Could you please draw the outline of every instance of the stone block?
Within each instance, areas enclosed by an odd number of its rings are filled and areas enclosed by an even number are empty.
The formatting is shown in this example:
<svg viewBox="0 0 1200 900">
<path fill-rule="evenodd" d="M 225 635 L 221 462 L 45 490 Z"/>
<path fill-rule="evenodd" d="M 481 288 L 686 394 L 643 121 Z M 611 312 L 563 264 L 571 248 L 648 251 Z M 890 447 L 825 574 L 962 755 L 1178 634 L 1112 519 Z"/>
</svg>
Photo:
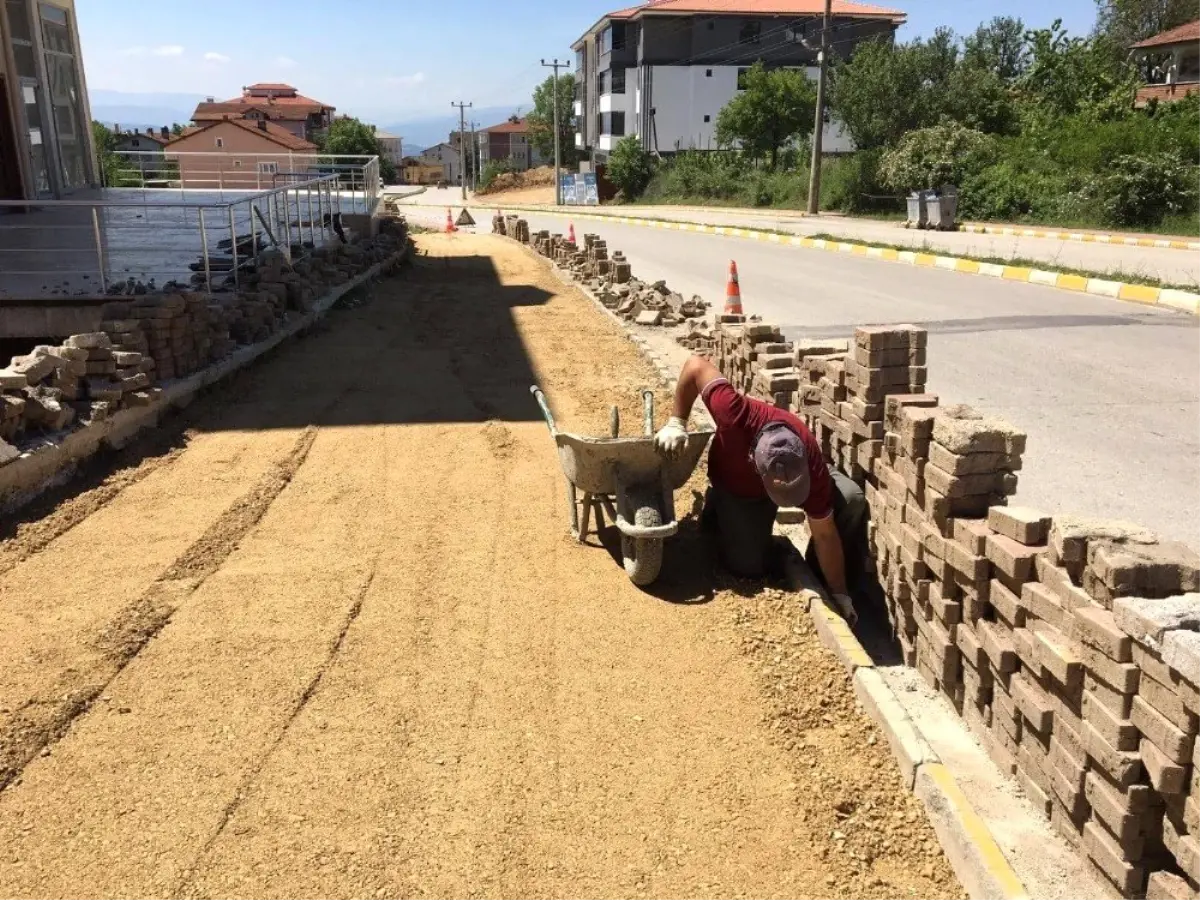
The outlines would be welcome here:
<svg viewBox="0 0 1200 900">
<path fill-rule="evenodd" d="M 1143 738 L 1140 743 L 1139 750 L 1143 764 L 1151 784 L 1155 790 L 1164 795 L 1181 794 L 1187 786 L 1187 767 L 1171 760 L 1151 740 Z"/>
<path fill-rule="evenodd" d="M 1200 630 L 1200 593 L 1188 593 L 1162 598 L 1122 597 L 1114 600 L 1112 612 L 1116 625 L 1138 642 L 1159 648 L 1166 631 L 1179 629 L 1195 631 Z"/>
<path fill-rule="evenodd" d="M 1185 732 L 1148 704 L 1142 696 L 1134 696 L 1132 703 L 1130 716 L 1132 722 L 1143 736 L 1154 743 L 1169 761 L 1183 765 L 1188 764 L 1194 748 L 1195 734 Z"/>
<path fill-rule="evenodd" d="M 1184 879 L 1177 875 L 1166 871 L 1158 871 L 1150 874 L 1145 895 L 1145 900 L 1196 900 L 1198 893 Z"/>
<path fill-rule="evenodd" d="M 943 408 L 934 421 L 933 439 L 951 453 L 962 454 L 986 452 L 1012 454 L 1024 453 L 1026 435 L 1003 421 L 986 418 L 970 407 L 962 405 Z"/>
<path fill-rule="evenodd" d="M 1067 633 L 1074 639 L 1097 649 L 1117 662 L 1128 662 L 1132 659 L 1131 640 L 1127 633 L 1119 626 L 1112 612 L 1096 606 L 1074 608 L 1067 618 Z"/>
<path fill-rule="evenodd" d="M 8 368 L 0 369 L 0 390 L 19 390 L 29 385 L 29 380 L 25 374 L 20 373 Z"/>
<path fill-rule="evenodd" d="M 637 314 L 634 322 L 639 325 L 650 326 L 658 326 L 662 321 L 663 314 L 661 310 L 644 310 Z"/>
<path fill-rule="evenodd" d="M 993 530 L 1015 541 L 1029 546 L 1043 544 L 1047 539 L 1051 520 L 1049 516 L 1037 510 L 1028 507 L 1008 506 L 989 509 L 988 524 Z"/>
<path fill-rule="evenodd" d="M 995 568 L 1016 582 L 1021 583 L 1032 580 L 1035 574 L 1035 559 L 1044 552 L 1044 548 L 1028 546 L 1006 535 L 994 533 L 987 536 L 986 543 L 986 556 Z"/>
<path fill-rule="evenodd" d="M 1120 718 L 1090 692 L 1085 689 L 1083 693 L 1083 708 L 1085 720 L 1092 724 L 1110 745 L 1119 750 L 1134 751 L 1138 749 L 1140 736 L 1137 727 L 1130 720 Z"/>
<path fill-rule="evenodd" d="M 93 333 L 87 333 L 69 336 L 65 342 L 65 346 L 73 348 L 89 349 L 98 348 L 110 348 L 112 344 L 111 338 L 105 332 L 97 332 Z"/>
<path fill-rule="evenodd" d="M 1106 585 L 1113 596 L 1136 596 L 1159 597 L 1191 591 L 1200 591 L 1200 556 L 1183 544 L 1175 542 L 1148 545 L 1118 544 L 1100 541 L 1091 541 L 1088 548 L 1088 568 L 1092 575 Z"/>
<path fill-rule="evenodd" d="M 1076 652 L 1073 644 L 1059 629 L 1042 622 L 1033 622 L 1031 626 L 1034 653 L 1042 668 L 1070 692 L 1076 692 L 1082 687 L 1083 665 Z"/>
</svg>

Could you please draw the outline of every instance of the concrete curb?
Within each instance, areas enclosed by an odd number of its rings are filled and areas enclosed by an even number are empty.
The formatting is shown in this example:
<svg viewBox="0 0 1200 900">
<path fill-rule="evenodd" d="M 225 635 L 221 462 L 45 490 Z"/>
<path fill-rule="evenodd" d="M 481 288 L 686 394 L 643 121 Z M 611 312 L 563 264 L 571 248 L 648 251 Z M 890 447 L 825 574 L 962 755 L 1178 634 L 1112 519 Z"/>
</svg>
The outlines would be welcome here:
<svg viewBox="0 0 1200 900">
<path fill-rule="evenodd" d="M 875 668 L 875 664 L 842 617 L 826 605 L 821 588 L 806 567 L 796 565 L 788 571 L 789 586 L 809 598 L 808 612 L 820 640 L 839 660 L 851 676 L 854 693 L 886 737 L 908 789 L 922 799 L 933 827 L 959 880 L 973 900 L 1022 900 L 1028 894 L 986 825 L 889 686 Z M 675 374 L 652 353 L 643 339 L 627 327 L 627 323 L 605 306 L 589 290 L 548 259 L 522 244 L 535 259 L 543 260 L 555 275 L 590 299 L 597 308 L 616 323 L 670 386 Z"/>
<path fill-rule="evenodd" d="M 49 442 L 0 468 L 0 513 L 9 513 L 24 505 L 46 490 L 68 480 L 74 473 L 78 465 L 104 446 L 122 447 L 143 429 L 157 425 L 161 416 L 172 408 L 186 406 L 202 390 L 261 357 L 283 342 L 309 327 L 325 315 L 339 299 L 354 289 L 399 265 L 408 255 L 406 244 L 398 253 L 366 270 L 318 299 L 311 311 L 289 321 L 277 332 L 259 343 L 240 347 L 223 359 L 189 376 L 165 384 L 159 398 L 146 406 L 119 410 L 107 419 L 69 433 L 56 442 Z"/>
<path fill-rule="evenodd" d="M 862 243 L 782 234 L 743 226 L 717 226 L 664 220 L 516 206 L 504 209 L 562 217 L 614 222 L 620 224 L 742 238 L 781 245 L 849 254 L 925 268 L 935 268 L 1051 287 L 1142 304 L 1166 307 L 1200 317 L 1200 293 L 1168 288 L 1154 287 L 1060 272 L 984 262 L 966 257 L 931 254 L 923 252 L 870 246 Z"/>
<path fill-rule="evenodd" d="M 1084 232 L 1074 232 L 1063 230 L 1047 230 L 1009 226 L 970 224 L 959 225 L 959 231 L 969 233 L 992 234 L 1021 237 L 1029 237 L 1087 243 L 1096 243 L 1164 249 L 1200 250 L 1200 241 L 1161 239 L 1127 236 L 1116 233 Z"/>
</svg>

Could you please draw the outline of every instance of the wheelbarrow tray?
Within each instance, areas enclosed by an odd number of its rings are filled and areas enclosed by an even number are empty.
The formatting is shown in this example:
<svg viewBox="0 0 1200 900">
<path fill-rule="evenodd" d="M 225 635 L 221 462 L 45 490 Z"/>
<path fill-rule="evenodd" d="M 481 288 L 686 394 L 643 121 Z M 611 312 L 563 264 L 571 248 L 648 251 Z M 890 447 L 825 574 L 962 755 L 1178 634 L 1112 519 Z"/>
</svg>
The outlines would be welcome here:
<svg viewBox="0 0 1200 900">
<path fill-rule="evenodd" d="M 714 431 L 707 429 L 689 433 L 686 448 L 677 458 L 668 460 L 659 453 L 652 437 L 596 438 L 561 432 L 554 433 L 563 472 L 569 481 L 586 494 L 613 495 L 618 491 L 614 472 L 618 467 L 622 474 L 622 481 L 627 485 L 665 481 L 674 491 L 683 486 L 692 475 Z"/>
</svg>

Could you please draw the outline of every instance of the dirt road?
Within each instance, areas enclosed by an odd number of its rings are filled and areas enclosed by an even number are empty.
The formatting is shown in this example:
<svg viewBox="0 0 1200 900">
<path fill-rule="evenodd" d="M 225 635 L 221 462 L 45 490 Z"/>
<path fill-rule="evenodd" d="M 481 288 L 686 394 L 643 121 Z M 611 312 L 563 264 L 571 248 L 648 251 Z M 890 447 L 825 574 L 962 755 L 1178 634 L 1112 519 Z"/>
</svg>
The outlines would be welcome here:
<svg viewBox="0 0 1200 900">
<path fill-rule="evenodd" d="M 491 238 L 422 236 L 416 266 L 192 408 L 143 448 L 3 533 L 0 570 L 0 896 L 531 896 L 961 896 L 918 803 L 903 790 L 882 740 L 855 706 L 847 678 L 819 645 L 792 595 L 723 580 L 704 561 L 691 526 L 669 548 L 662 586 L 655 594 L 634 589 L 604 547 L 580 547 L 567 538 L 564 483 L 527 385 L 541 382 L 564 426 L 601 431 L 614 398 L 636 422 L 637 388 L 653 377 L 617 329 L 519 247 Z"/>
</svg>

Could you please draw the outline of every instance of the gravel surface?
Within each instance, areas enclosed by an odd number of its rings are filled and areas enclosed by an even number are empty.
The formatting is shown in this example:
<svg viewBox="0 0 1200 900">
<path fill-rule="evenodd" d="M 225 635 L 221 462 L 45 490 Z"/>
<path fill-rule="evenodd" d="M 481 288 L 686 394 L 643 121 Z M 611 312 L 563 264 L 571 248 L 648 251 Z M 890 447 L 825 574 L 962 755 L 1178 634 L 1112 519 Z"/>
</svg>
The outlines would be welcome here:
<svg viewBox="0 0 1200 900">
<path fill-rule="evenodd" d="M 919 804 L 903 788 L 882 738 L 856 704 L 847 677 L 814 636 L 797 596 L 716 574 L 691 518 L 667 548 L 664 576 L 649 593 L 632 587 L 616 562 L 613 528 L 583 548 L 567 536 L 565 492 L 555 453 L 527 386 L 542 384 L 564 428 L 604 433 L 612 401 L 636 423 L 639 387 L 656 379 L 616 327 L 521 248 L 494 238 L 424 236 L 414 266 L 239 378 L 218 401 L 197 404 L 171 451 L 116 467 L 4 536 L 0 564 L 0 896 L 547 896 L 962 897 Z M 677 498 L 680 515 L 693 511 L 700 475 Z"/>
</svg>

